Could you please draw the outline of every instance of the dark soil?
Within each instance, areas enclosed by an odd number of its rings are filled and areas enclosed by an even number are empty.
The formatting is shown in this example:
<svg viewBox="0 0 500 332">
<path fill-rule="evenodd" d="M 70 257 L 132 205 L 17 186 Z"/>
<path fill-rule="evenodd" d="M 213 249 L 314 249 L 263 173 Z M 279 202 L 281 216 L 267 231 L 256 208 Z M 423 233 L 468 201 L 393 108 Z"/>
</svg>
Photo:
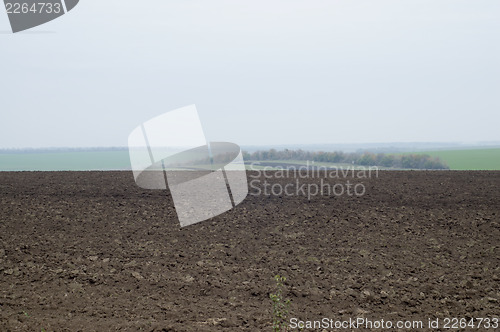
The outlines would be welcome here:
<svg viewBox="0 0 500 332">
<path fill-rule="evenodd" d="M 216 218 L 180 229 L 169 191 L 150 191 L 137 188 L 130 172 L 64 172 L 0 173 L 0 331 L 271 331 L 271 304 L 268 294 L 275 291 L 274 274 L 286 275 L 286 296 L 291 299 L 291 316 L 306 320 L 317 320 L 325 317 L 341 320 L 363 316 L 374 319 L 400 320 L 454 317 L 460 318 L 499 317 L 500 303 L 500 172 L 403 171 L 399 172 L 381 172 L 379 178 L 355 180 L 367 186 L 365 196 L 319 196 L 309 199 L 303 196 L 250 196 L 236 208 Z M 287 183 L 291 179 L 266 179 L 272 183 Z M 301 182 L 318 183 L 319 179 L 308 178 Z M 331 178 L 330 183 L 346 181 Z"/>
</svg>

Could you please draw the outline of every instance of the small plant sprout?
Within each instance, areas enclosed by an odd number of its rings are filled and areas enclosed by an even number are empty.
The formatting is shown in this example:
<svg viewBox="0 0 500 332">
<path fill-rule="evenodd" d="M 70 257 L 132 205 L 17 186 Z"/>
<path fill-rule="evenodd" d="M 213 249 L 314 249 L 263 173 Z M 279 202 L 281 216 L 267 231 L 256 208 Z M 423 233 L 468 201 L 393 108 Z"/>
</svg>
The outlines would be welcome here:
<svg viewBox="0 0 500 332">
<path fill-rule="evenodd" d="M 286 277 L 276 275 L 274 278 L 276 282 L 277 289 L 275 294 L 270 293 L 270 298 L 272 302 L 273 318 L 273 332 L 284 332 L 289 331 L 289 326 L 287 320 L 289 312 L 290 300 L 283 298 L 283 294 L 284 282 L 286 281 Z"/>
</svg>

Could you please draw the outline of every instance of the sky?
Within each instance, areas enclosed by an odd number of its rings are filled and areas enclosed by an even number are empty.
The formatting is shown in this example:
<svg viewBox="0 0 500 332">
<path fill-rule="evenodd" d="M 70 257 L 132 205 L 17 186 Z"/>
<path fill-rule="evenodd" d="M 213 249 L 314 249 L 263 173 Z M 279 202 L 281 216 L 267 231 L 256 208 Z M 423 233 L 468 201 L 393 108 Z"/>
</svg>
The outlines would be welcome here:
<svg viewBox="0 0 500 332">
<path fill-rule="evenodd" d="M 126 146 L 129 134 L 140 124 L 158 115 L 187 105 L 196 104 L 207 139 L 211 141 L 228 141 L 243 145 L 405 142 L 465 142 L 500 141 L 500 1 L 494 0 L 282 0 L 150 0 L 146 1 L 114 0 L 82 0 L 71 12 L 53 21 L 25 32 L 12 34 L 5 11 L 0 10 L 0 148 L 51 147 L 91 147 Z"/>
</svg>

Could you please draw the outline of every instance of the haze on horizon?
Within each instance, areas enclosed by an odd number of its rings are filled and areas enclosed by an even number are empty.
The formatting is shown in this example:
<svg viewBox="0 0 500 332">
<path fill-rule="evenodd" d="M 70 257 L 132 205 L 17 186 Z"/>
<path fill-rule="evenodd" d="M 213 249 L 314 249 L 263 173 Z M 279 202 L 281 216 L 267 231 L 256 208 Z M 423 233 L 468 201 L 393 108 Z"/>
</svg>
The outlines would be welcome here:
<svg viewBox="0 0 500 332">
<path fill-rule="evenodd" d="M 324 144 L 399 142 L 499 142 L 500 100 L 500 2 L 493 0 L 382 0 L 376 1 L 262 0 L 237 2 L 228 0 L 167 2 L 152 0 L 140 6 L 136 2 L 85 0 L 66 16 L 24 33 L 10 34 L 6 12 L 0 9 L 0 85 L 1 97 L 0 148 L 126 146 L 129 133 L 139 124 L 162 113 L 190 104 L 196 104 L 208 141 L 232 141 L 242 145 Z"/>
</svg>

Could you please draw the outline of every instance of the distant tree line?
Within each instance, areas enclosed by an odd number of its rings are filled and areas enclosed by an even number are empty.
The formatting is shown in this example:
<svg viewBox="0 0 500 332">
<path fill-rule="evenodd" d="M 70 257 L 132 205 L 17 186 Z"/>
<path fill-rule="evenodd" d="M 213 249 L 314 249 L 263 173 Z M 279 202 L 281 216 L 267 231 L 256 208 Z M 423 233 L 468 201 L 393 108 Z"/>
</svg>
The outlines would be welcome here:
<svg viewBox="0 0 500 332">
<path fill-rule="evenodd" d="M 243 152 L 244 159 L 247 161 L 262 161 L 285 160 L 295 160 L 321 162 L 336 163 L 343 163 L 360 165 L 365 166 L 375 166 L 404 169 L 450 169 L 447 165 L 438 158 L 423 154 L 392 154 L 364 152 L 347 153 L 341 152 L 332 152 L 295 150 L 289 150 L 287 149 L 279 151 L 274 149 L 263 151 L 256 151 L 252 153 Z"/>
</svg>

